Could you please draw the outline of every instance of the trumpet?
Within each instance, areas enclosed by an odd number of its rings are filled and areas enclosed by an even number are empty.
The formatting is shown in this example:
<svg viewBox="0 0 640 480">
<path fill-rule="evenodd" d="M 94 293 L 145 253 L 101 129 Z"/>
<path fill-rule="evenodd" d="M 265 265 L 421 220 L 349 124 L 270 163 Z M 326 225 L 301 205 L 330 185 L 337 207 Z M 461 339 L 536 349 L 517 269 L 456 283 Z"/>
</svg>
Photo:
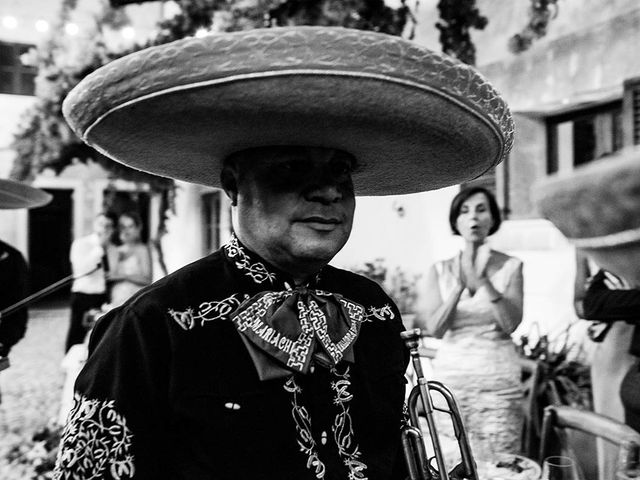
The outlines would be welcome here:
<svg viewBox="0 0 640 480">
<path fill-rule="evenodd" d="M 402 443 L 410 480 L 479 480 L 476 466 L 460 412 L 452 392 L 439 381 L 427 381 L 424 376 L 418 350 L 421 337 L 421 329 L 413 329 L 400 333 L 410 353 L 412 362 L 417 378 L 417 385 L 411 390 L 407 403 L 410 423 L 402 430 Z M 454 432 L 459 448 L 461 461 L 448 473 L 446 466 L 434 416 L 435 410 L 449 414 L 451 418 Z M 434 455 L 428 458 L 421 428 L 419 423 L 418 404 L 419 400 L 424 410 Z M 448 405 L 448 409 L 434 407 L 430 391 L 435 391 L 442 395 Z M 434 458 L 436 463 L 436 468 L 431 463 Z"/>
</svg>

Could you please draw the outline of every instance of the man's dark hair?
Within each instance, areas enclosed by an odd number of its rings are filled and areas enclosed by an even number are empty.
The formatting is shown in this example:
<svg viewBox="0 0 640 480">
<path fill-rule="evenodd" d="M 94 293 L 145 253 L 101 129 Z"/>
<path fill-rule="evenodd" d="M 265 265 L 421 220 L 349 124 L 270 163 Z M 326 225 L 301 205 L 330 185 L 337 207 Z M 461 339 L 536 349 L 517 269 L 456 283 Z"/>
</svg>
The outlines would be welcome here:
<svg viewBox="0 0 640 480">
<path fill-rule="evenodd" d="M 483 187 L 471 187 L 462 190 L 455 196 L 451 204 L 449 215 L 449 220 L 450 226 L 454 235 L 460 235 L 456 225 L 458 216 L 460 215 L 460 211 L 464 202 L 473 195 L 480 193 L 484 194 L 488 201 L 490 211 L 493 220 L 493 224 L 489 231 L 489 235 L 491 235 L 499 229 L 502 220 L 500 210 L 494 195 L 487 189 Z"/>
<path fill-rule="evenodd" d="M 111 221 L 114 227 L 117 225 L 117 221 L 118 219 L 115 213 L 111 211 L 100 211 L 95 217 L 96 219 L 100 217 L 104 217 Z"/>
</svg>

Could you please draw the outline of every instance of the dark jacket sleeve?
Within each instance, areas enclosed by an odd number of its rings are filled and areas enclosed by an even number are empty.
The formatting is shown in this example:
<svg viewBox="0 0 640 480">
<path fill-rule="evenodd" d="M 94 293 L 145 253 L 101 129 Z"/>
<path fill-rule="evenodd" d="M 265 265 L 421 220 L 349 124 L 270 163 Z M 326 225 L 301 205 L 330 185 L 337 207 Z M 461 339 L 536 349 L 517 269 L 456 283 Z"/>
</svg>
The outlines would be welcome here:
<svg viewBox="0 0 640 480">
<path fill-rule="evenodd" d="M 127 305 L 108 314 L 99 321 L 91 335 L 88 359 L 75 384 L 74 404 L 70 413 L 63 433 L 56 466 L 56 478 L 147 479 L 165 478 L 164 461 L 168 456 L 164 446 L 167 437 L 165 422 L 167 418 L 169 349 L 168 332 L 163 316 L 151 311 L 139 313 Z"/>
<path fill-rule="evenodd" d="M 609 290 L 605 284 L 605 272 L 601 269 L 593 278 L 588 288 L 583 300 L 584 318 L 590 320 L 598 320 L 606 322 L 611 322 L 620 320 L 624 320 L 634 324 L 640 323 L 640 290 L 636 289 L 622 290 Z"/>
<path fill-rule="evenodd" d="M 1 310 L 25 298 L 28 294 L 28 268 L 25 260 L 19 251 L 12 249 L 5 251 L 6 258 L 0 261 L 0 274 L 1 278 L 0 283 L 2 290 L 0 305 Z M 11 348 L 24 336 L 26 329 L 28 315 L 26 306 L 11 313 L 0 320 L 0 356 L 6 356 Z"/>
</svg>

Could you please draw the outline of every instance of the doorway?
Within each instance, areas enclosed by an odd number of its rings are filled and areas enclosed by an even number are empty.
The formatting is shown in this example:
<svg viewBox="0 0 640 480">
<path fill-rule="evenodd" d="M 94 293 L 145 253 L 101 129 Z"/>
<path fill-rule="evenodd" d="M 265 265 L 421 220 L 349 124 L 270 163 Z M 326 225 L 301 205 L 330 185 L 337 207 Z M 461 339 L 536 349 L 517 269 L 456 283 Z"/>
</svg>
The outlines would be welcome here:
<svg viewBox="0 0 640 480">
<path fill-rule="evenodd" d="M 30 273 L 29 277 L 31 293 L 38 291 L 71 274 L 71 268 L 69 258 L 69 251 L 72 240 L 72 220 L 73 204 L 72 199 L 73 189 L 43 189 L 54 197 L 53 198 L 50 203 L 42 207 L 30 210 L 28 216 L 28 249 Z M 40 300 L 48 302 L 68 302 L 71 287 L 70 283 Z"/>
</svg>

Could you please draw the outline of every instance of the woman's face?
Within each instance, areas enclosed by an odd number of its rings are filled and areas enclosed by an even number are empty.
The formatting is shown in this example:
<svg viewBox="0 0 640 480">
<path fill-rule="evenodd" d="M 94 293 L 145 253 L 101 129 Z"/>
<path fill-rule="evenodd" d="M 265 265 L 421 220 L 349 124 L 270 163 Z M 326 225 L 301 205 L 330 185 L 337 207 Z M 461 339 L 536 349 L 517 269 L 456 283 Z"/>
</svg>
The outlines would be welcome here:
<svg viewBox="0 0 640 480">
<path fill-rule="evenodd" d="M 118 227 L 120 239 L 123 243 L 127 244 L 136 243 L 140 240 L 140 228 L 133 219 L 125 215 L 124 215 L 119 218 Z"/>
<path fill-rule="evenodd" d="M 470 196 L 461 206 L 456 222 L 456 226 L 460 234 L 466 242 L 483 243 L 494 223 L 490 209 L 488 199 L 484 193 L 479 192 Z"/>
</svg>

